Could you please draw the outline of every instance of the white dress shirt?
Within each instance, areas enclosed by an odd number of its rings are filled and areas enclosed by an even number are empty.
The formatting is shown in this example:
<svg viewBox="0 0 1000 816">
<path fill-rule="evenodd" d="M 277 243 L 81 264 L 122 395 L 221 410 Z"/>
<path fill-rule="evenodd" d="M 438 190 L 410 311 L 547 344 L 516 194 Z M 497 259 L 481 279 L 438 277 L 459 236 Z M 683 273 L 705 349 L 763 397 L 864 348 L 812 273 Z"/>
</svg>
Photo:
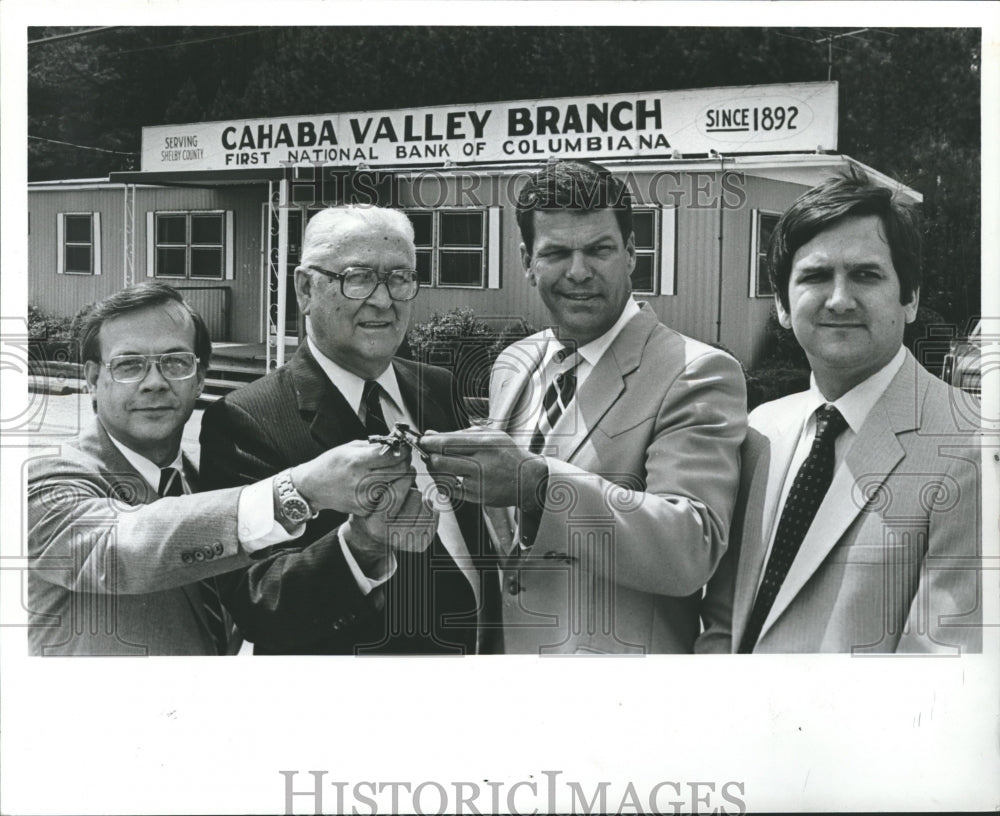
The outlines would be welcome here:
<svg viewBox="0 0 1000 816">
<path fill-rule="evenodd" d="M 510 427 L 509 431 L 522 448 L 527 448 L 542 413 L 542 404 L 545 393 L 558 374 L 567 368 L 566 361 L 558 361 L 555 355 L 565 347 L 550 328 L 543 335 L 546 346 L 528 385 L 524 391 L 527 402 L 512 415 L 520 418 L 520 422 Z M 610 346 L 628 323 L 641 312 L 639 305 L 630 297 L 614 325 L 599 337 L 576 349 L 576 388 L 573 399 Z"/>
<path fill-rule="evenodd" d="M 438 538 L 470 582 L 478 603 L 479 581 L 457 520 L 450 505 L 442 506 L 443 502 L 434 500 L 434 505 L 440 512 L 437 529 Z M 359 418 L 365 380 L 340 366 L 321 352 L 310 338 L 306 338 L 310 351 L 330 381 L 342 394 Z M 404 403 L 392 364 L 375 380 L 381 387 L 380 402 L 386 422 L 390 428 L 397 422 L 404 422 L 416 430 L 415 424 Z M 364 573 L 343 537 L 338 531 L 342 551 L 360 589 L 365 595 L 387 581 L 396 572 L 397 562 L 392 552 L 386 572 L 373 577 Z M 422 460 L 415 450 L 411 450 L 411 461 L 416 471 L 416 487 L 427 500 L 436 495 L 437 489 Z"/>
<path fill-rule="evenodd" d="M 776 511 L 773 515 L 773 525 L 767 536 L 768 545 L 764 562 L 765 566 L 770 554 L 783 508 L 799 469 L 809 454 L 816 432 L 816 410 L 827 403 L 837 408 L 849 426 L 836 438 L 834 453 L 834 474 L 843 464 L 847 453 L 871 410 L 884 393 L 904 362 L 906 355 L 905 349 L 901 346 L 895 356 L 881 369 L 832 402 L 826 399 L 817 386 L 815 376 L 811 374 L 809 392 L 801 407 L 802 414 L 788 417 L 789 423 L 799 425 L 799 437 L 788 467 L 779 497 Z M 757 584 L 763 581 L 764 569 Z"/>
</svg>

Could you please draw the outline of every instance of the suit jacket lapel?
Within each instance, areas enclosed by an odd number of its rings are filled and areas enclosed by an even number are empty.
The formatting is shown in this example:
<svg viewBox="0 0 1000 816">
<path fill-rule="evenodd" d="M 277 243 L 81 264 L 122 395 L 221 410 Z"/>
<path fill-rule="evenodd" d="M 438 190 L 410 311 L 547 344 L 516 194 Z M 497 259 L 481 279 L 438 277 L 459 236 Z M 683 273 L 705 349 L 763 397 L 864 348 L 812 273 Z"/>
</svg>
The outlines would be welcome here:
<svg viewBox="0 0 1000 816">
<path fill-rule="evenodd" d="M 743 517 L 740 526 L 739 557 L 738 574 L 741 578 L 736 585 L 733 604 L 732 634 L 734 643 L 739 643 L 753 604 L 763 568 L 767 542 L 766 532 L 771 528 L 765 521 L 770 517 L 767 511 L 769 487 L 772 483 L 769 477 L 769 471 L 774 463 L 783 461 L 786 469 L 788 455 L 784 449 L 789 447 L 784 435 L 775 441 L 750 428 L 742 453 L 743 457 L 741 483 L 745 492 L 740 498 Z"/>
<path fill-rule="evenodd" d="M 649 337 L 659 320 L 648 306 L 643 305 L 639 314 L 627 323 L 598 362 L 578 391 L 572 407 L 563 414 L 557 422 L 551 435 L 551 441 L 557 445 L 556 457 L 568 462 L 579 450 L 593 429 L 597 427 L 608 410 L 618 401 L 625 389 L 625 378 L 639 367 Z"/>
<path fill-rule="evenodd" d="M 305 414 L 313 414 L 309 431 L 323 451 L 352 440 L 365 438 L 365 430 L 353 408 L 349 405 L 343 395 L 329 380 L 309 350 L 307 343 L 301 343 L 289 365 L 299 411 Z"/>
<path fill-rule="evenodd" d="M 417 431 L 452 429 L 456 426 L 457 420 L 455 413 L 448 404 L 442 401 L 442 397 L 448 400 L 452 399 L 452 394 L 440 395 L 434 393 L 420 382 L 419 369 L 414 365 L 403 360 L 395 359 L 393 364 L 402 397 L 407 411 L 413 417 Z"/>
<path fill-rule="evenodd" d="M 149 485 L 121 453 L 99 421 L 95 419 L 92 427 L 81 435 L 80 446 L 82 450 L 92 455 L 100 462 L 111 484 L 121 483 L 123 474 L 127 474 L 139 489 L 122 493 L 123 500 L 133 505 L 150 504 L 160 499 L 156 487 Z M 196 582 L 179 587 L 195 615 L 208 631 L 208 623 L 206 618 L 199 584 Z M 182 454 L 182 465 L 185 477 L 194 490 L 196 485 L 197 471 L 193 464 L 187 456 Z M 123 485 L 127 491 L 128 485 Z"/>
<path fill-rule="evenodd" d="M 844 462 L 838 469 L 781 587 L 761 631 L 761 638 L 802 589 L 865 507 L 873 501 L 882 485 L 904 456 L 905 451 L 897 438 L 898 434 L 916 427 L 914 404 L 914 369 L 909 357 L 903 367 L 871 410 L 847 452 Z"/>
</svg>

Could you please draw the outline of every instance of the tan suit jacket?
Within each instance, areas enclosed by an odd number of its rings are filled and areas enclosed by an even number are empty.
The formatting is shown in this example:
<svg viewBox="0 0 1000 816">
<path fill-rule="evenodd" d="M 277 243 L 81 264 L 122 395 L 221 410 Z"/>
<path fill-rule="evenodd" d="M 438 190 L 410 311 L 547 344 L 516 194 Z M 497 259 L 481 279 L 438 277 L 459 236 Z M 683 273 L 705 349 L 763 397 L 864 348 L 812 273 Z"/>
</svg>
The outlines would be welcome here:
<svg viewBox="0 0 1000 816">
<path fill-rule="evenodd" d="M 714 570 L 725 549 L 738 480 L 738 451 L 745 432 L 745 382 L 739 365 L 730 355 L 669 330 L 647 305 L 625 326 L 585 381 L 548 438 L 549 477 L 544 510 L 532 549 L 507 562 L 503 574 L 503 613 L 505 646 L 507 653 L 690 653 L 698 631 L 697 594 Z M 491 377 L 491 414 L 499 428 L 509 428 L 542 355 L 544 344 L 539 335 L 513 345 L 498 358 Z M 513 514 L 491 514 L 502 554 L 515 552 Z"/>
<path fill-rule="evenodd" d="M 237 542 L 237 510 L 240 488 L 162 499 L 124 457 L 95 418 L 93 425 L 56 457 L 34 458 L 28 465 L 28 550 L 29 651 L 37 655 L 217 655 L 198 581 L 251 563 Z M 190 462 L 184 460 L 185 474 L 191 484 L 197 476 Z"/>
<path fill-rule="evenodd" d="M 981 647 L 978 571 L 982 523 L 980 501 L 980 441 L 975 428 L 963 421 L 961 395 L 923 369 L 909 353 L 903 365 L 849 447 L 762 628 L 755 652 L 932 652 L 978 651 Z M 743 454 L 742 479 L 731 548 L 707 592 L 703 610 L 706 630 L 697 643 L 697 652 L 736 652 L 747 623 L 762 573 L 769 534 L 777 520 L 777 502 L 800 431 L 805 392 L 764 404 L 753 412 Z"/>
</svg>

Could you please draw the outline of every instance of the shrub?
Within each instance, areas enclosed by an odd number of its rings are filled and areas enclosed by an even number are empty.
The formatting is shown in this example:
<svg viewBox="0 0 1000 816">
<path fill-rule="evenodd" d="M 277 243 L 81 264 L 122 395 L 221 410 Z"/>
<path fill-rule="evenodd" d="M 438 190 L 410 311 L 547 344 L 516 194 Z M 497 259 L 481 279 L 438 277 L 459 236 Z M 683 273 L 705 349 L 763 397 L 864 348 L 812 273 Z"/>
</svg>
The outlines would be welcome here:
<svg viewBox="0 0 1000 816">
<path fill-rule="evenodd" d="M 55 316 L 29 303 L 28 313 L 29 341 L 65 341 L 73 338 L 73 318 Z"/>
<path fill-rule="evenodd" d="M 525 321 L 518 319 L 477 318 L 473 310 L 467 307 L 457 307 L 445 313 L 434 313 L 428 321 L 413 325 L 406 337 L 406 344 L 415 360 L 449 369 L 455 377 L 458 395 L 464 398 L 488 396 L 489 373 L 497 357 L 505 347 L 535 331 Z"/>
</svg>

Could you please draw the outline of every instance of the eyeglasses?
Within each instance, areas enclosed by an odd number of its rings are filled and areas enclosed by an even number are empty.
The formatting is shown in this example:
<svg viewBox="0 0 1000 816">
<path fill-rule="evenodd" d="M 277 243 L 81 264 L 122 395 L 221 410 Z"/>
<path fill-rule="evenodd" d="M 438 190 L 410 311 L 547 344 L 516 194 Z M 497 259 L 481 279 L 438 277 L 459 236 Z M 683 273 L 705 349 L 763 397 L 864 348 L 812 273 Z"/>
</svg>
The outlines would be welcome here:
<svg viewBox="0 0 1000 816">
<path fill-rule="evenodd" d="M 113 380 L 120 383 L 129 383 L 142 381 L 146 376 L 151 365 L 155 364 L 163 377 L 169 380 L 183 380 L 194 376 L 197 369 L 198 358 L 193 352 L 170 352 L 158 355 L 122 355 L 114 357 L 103 365 L 108 369 Z"/>
<path fill-rule="evenodd" d="M 345 268 L 343 272 L 337 273 L 312 265 L 305 265 L 305 268 L 315 271 L 331 278 L 340 280 L 341 293 L 348 299 L 363 300 L 371 296 L 381 283 L 385 283 L 390 298 L 395 301 L 409 301 L 416 297 L 419 288 L 418 273 L 415 269 L 404 268 L 396 269 L 383 273 L 369 267 L 357 266 Z"/>
</svg>

